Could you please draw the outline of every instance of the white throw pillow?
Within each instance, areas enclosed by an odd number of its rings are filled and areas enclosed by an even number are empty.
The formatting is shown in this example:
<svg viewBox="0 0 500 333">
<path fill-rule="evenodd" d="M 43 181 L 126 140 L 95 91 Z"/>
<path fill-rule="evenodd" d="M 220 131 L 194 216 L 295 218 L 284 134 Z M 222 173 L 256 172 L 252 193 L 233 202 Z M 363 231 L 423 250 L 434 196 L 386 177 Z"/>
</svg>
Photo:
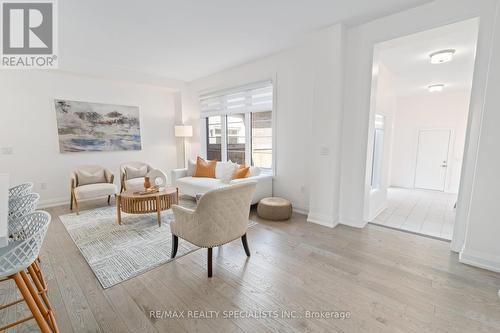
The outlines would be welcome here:
<svg viewBox="0 0 500 333">
<path fill-rule="evenodd" d="M 79 170 L 76 172 L 78 184 L 78 186 L 100 183 L 105 183 L 107 182 L 105 177 L 104 170 L 103 171 L 102 169 L 95 172 L 91 172 Z"/>
<path fill-rule="evenodd" d="M 230 161 L 226 162 L 217 162 L 216 166 L 215 173 L 216 178 L 221 180 L 221 182 L 225 183 L 229 183 L 231 180 L 238 167 L 238 164 L 237 164 Z"/>
<path fill-rule="evenodd" d="M 191 177 L 194 176 L 196 169 L 196 161 L 192 159 L 189 159 L 188 161 L 187 176 Z"/>
<path fill-rule="evenodd" d="M 125 169 L 126 179 L 132 179 L 136 178 L 145 177 L 147 174 L 147 165 L 144 165 L 144 166 L 137 168 L 126 166 Z"/>
<path fill-rule="evenodd" d="M 261 171 L 262 170 L 258 167 L 252 167 L 254 166 L 250 167 L 249 172 L 250 170 L 250 177 L 252 177 L 260 175 Z"/>
</svg>

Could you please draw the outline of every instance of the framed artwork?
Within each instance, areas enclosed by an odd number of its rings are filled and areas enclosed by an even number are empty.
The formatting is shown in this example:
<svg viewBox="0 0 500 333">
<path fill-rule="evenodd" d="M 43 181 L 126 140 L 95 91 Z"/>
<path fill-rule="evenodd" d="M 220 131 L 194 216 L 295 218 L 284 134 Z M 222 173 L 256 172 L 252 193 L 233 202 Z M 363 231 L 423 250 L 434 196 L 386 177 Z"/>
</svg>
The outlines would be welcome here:
<svg viewBox="0 0 500 333">
<path fill-rule="evenodd" d="M 57 118 L 60 153 L 99 151 L 118 151 L 141 150 L 140 114 L 139 107 L 135 106 L 130 106 L 96 103 L 56 99 L 54 101 Z"/>
</svg>

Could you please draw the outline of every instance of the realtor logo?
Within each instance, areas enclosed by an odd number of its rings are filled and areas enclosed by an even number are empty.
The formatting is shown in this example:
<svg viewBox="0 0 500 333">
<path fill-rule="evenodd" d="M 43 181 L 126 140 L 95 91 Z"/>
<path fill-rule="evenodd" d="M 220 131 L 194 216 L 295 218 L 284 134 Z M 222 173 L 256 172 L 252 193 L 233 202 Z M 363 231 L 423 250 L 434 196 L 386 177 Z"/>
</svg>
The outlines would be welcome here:
<svg viewBox="0 0 500 333">
<path fill-rule="evenodd" d="M 56 25 L 55 4 L 52 0 L 27 2 L 1 0 L 2 34 L 2 59 L 1 64 L 2 68 L 56 68 L 57 64 L 55 31 Z"/>
</svg>

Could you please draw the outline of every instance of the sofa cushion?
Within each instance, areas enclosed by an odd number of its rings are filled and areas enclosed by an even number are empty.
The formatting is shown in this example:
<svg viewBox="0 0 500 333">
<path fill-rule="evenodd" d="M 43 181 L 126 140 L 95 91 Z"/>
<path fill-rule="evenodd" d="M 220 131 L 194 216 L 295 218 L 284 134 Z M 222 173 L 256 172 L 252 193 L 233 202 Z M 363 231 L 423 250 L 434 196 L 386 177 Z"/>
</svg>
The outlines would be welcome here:
<svg viewBox="0 0 500 333">
<path fill-rule="evenodd" d="M 177 179 L 176 183 L 182 195 L 186 195 L 194 197 L 198 194 L 202 194 L 208 191 L 213 189 L 223 187 L 228 185 L 223 183 L 222 184 L 221 180 L 215 178 L 197 177 L 185 177 Z"/>
<path fill-rule="evenodd" d="M 202 158 L 198 156 L 197 158 L 197 162 L 196 169 L 194 177 L 198 177 L 215 178 L 215 170 L 217 162 L 218 161 L 205 160 Z"/>
<path fill-rule="evenodd" d="M 94 172 L 80 170 L 76 171 L 78 186 L 86 185 L 88 184 L 105 183 L 107 182 L 105 176 L 104 169 L 101 169 Z"/>
<path fill-rule="evenodd" d="M 229 161 L 227 162 L 217 162 L 216 167 L 215 174 L 215 178 L 219 179 L 224 183 L 229 183 L 231 180 L 238 167 L 238 164 Z"/>
<path fill-rule="evenodd" d="M 148 171 L 148 167 L 147 165 L 143 165 L 143 166 L 137 168 L 130 166 L 126 166 L 125 169 L 126 179 L 132 179 L 146 176 Z"/>
<path fill-rule="evenodd" d="M 187 176 L 194 176 L 196 169 L 196 161 L 192 159 L 189 159 L 188 161 Z"/>
<path fill-rule="evenodd" d="M 233 176 L 233 179 L 237 179 L 246 178 L 250 176 L 250 171 L 249 173 L 250 167 L 246 167 L 243 165 L 241 165 L 236 171 Z"/>
<path fill-rule="evenodd" d="M 251 166 L 249 172 L 250 173 L 249 176 L 252 177 L 259 176 L 261 173 L 261 169 L 259 167 Z"/>
<path fill-rule="evenodd" d="M 144 178 L 133 178 L 135 179 L 130 179 L 125 181 L 125 187 L 127 191 L 130 190 L 136 191 L 139 190 L 144 190 Z"/>
<path fill-rule="evenodd" d="M 249 182 L 256 181 L 257 181 L 257 179 L 253 177 L 247 177 L 243 178 L 235 179 L 231 180 L 230 185 L 236 184 Z"/>
<path fill-rule="evenodd" d="M 77 199 L 83 199 L 96 198 L 116 194 L 116 187 L 114 184 L 106 183 L 100 183 L 96 184 L 90 184 L 77 187 L 73 190 Z"/>
</svg>

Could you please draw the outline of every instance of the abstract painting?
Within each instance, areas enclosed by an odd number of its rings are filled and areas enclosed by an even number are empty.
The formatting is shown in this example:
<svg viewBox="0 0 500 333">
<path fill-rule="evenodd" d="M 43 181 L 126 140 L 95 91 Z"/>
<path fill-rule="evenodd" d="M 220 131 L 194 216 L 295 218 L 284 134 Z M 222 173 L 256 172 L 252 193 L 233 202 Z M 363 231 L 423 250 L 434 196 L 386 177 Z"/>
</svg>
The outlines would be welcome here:
<svg viewBox="0 0 500 333">
<path fill-rule="evenodd" d="M 141 139 L 140 126 L 139 107 L 85 102 L 55 99 L 54 101 L 57 118 L 60 153 L 99 151 L 108 151 L 141 150 Z"/>
</svg>

